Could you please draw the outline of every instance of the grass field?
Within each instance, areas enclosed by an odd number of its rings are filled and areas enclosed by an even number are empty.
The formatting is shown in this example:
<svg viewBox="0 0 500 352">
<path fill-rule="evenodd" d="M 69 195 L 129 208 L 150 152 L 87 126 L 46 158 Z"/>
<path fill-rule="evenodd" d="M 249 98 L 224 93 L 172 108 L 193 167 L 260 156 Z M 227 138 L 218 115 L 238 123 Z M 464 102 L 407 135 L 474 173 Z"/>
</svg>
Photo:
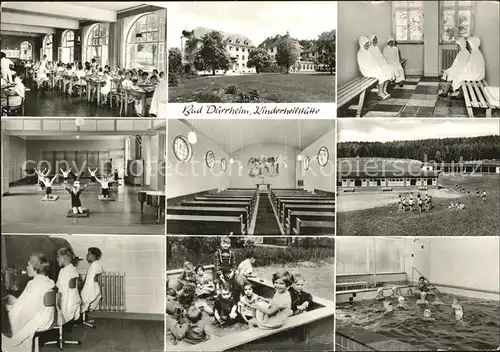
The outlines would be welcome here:
<svg viewBox="0 0 500 352">
<path fill-rule="evenodd" d="M 267 73 L 259 74 L 236 76 L 207 76 L 186 80 L 181 83 L 176 87 L 169 87 L 169 102 L 177 103 L 190 102 L 208 103 L 213 102 L 234 102 L 237 95 L 226 94 L 221 96 L 220 92 L 226 87 L 230 85 L 236 85 L 242 91 L 247 93 L 252 90 L 257 90 L 261 96 L 260 100 L 255 102 L 266 103 L 328 103 L 335 102 L 335 76 L 324 73 L 318 74 L 284 74 Z"/>
<path fill-rule="evenodd" d="M 451 188 L 455 185 L 461 185 L 471 190 L 471 195 L 463 194 L 450 190 L 446 192 L 456 193 L 459 198 L 433 198 L 434 208 L 428 212 L 398 212 L 396 204 L 388 204 L 382 201 L 379 207 L 374 204 L 371 208 L 351 211 L 339 212 L 337 223 L 337 235 L 346 236 L 466 236 L 499 235 L 500 223 L 500 176 L 496 175 L 474 176 L 444 175 L 439 178 L 441 184 L 446 187 Z M 447 209 L 450 201 L 462 201 L 465 205 L 465 210 Z M 487 191 L 487 200 L 484 204 L 475 195 L 476 188 Z M 338 197 L 339 208 L 342 208 L 342 198 Z M 367 194 L 367 197 L 373 198 L 373 195 Z"/>
</svg>

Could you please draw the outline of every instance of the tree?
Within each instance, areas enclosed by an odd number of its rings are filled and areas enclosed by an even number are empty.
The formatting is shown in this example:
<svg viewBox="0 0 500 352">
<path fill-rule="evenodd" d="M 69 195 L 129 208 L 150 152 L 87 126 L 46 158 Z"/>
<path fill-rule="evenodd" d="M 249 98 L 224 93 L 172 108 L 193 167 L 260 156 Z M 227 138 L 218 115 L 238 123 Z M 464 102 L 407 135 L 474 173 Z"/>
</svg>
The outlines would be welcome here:
<svg viewBox="0 0 500 352">
<path fill-rule="evenodd" d="M 276 61 L 278 65 L 286 67 L 288 74 L 291 68 L 299 58 L 300 54 L 300 46 L 298 42 L 288 38 L 278 45 L 276 57 Z"/>
<path fill-rule="evenodd" d="M 230 61 L 226 48 L 226 43 L 221 33 L 213 30 L 212 32 L 205 34 L 201 39 L 202 44 L 197 53 L 194 61 L 194 65 L 197 70 L 202 71 L 211 70 L 214 76 L 216 70 L 228 70 Z"/>
<path fill-rule="evenodd" d="M 169 65 L 168 70 L 169 74 L 173 73 L 176 74 L 180 74 L 182 71 L 182 57 L 181 52 L 179 48 L 173 48 L 169 49 L 168 59 L 168 63 Z"/>
<path fill-rule="evenodd" d="M 320 54 L 318 59 L 319 63 L 324 64 L 332 75 L 336 65 L 336 32 L 337 31 L 333 30 L 329 32 L 323 32 L 319 37 L 317 42 L 318 48 Z"/>
<path fill-rule="evenodd" d="M 257 48 L 252 50 L 249 54 L 248 60 L 247 63 L 247 67 L 255 67 L 257 74 L 259 74 L 261 70 L 262 69 L 270 66 L 271 64 L 271 60 L 270 56 L 266 50 L 262 48 Z"/>
</svg>

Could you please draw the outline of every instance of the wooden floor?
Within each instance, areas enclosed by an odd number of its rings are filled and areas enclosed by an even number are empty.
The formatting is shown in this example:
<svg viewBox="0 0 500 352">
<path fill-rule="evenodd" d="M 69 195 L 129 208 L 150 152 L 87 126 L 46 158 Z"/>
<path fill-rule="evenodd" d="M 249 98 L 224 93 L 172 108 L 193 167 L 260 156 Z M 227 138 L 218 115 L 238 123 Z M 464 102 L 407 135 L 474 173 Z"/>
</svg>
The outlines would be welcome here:
<svg viewBox="0 0 500 352">
<path fill-rule="evenodd" d="M 163 352 L 164 348 L 164 321 L 159 321 L 121 319 L 95 318 L 96 329 L 80 326 L 74 328 L 63 337 L 67 340 L 76 340 L 81 341 L 82 345 L 64 345 L 64 351 L 93 352 Z M 39 348 L 43 352 L 59 351 L 57 345 L 50 345 Z"/>
<path fill-rule="evenodd" d="M 90 218 L 67 218 L 66 215 L 71 206 L 70 197 L 61 184 L 53 185 L 53 195 L 59 195 L 58 201 L 45 202 L 41 200 L 45 194 L 38 190 L 38 186 L 31 184 L 10 187 L 9 195 L 2 197 L 2 233 L 27 233 L 78 234 L 153 234 L 164 235 L 165 231 L 164 220 L 157 224 L 154 209 L 144 203 L 144 214 L 140 213 L 140 204 L 137 197 L 137 193 L 144 188 L 126 185 L 118 187 L 118 191 L 115 195 L 116 201 L 101 201 L 97 198 L 101 191 L 100 185 L 91 185 L 86 188 L 81 197 L 83 207 L 90 209 Z"/>
</svg>

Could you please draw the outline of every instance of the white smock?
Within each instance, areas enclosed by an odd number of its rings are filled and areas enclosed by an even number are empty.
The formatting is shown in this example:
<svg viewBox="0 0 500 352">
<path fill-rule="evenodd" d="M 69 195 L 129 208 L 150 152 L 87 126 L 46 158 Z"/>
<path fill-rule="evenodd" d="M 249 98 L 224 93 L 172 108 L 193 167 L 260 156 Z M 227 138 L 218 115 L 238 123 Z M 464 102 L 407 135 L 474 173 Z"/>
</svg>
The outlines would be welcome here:
<svg viewBox="0 0 500 352">
<path fill-rule="evenodd" d="M 168 83 L 166 77 L 165 79 L 160 80 L 159 84 L 156 88 L 153 95 L 150 109 L 149 113 L 155 115 L 160 118 L 166 118 L 167 114 L 167 95 Z"/>
<path fill-rule="evenodd" d="M 471 53 L 468 61 L 463 71 L 464 72 L 458 72 L 454 77 L 452 85 L 453 90 L 459 89 L 461 85 L 464 81 L 479 81 L 485 78 L 485 61 L 483 55 L 479 49 L 480 43 L 480 39 L 476 37 L 471 37 L 468 41 L 471 48 Z"/>
<path fill-rule="evenodd" d="M 381 84 L 390 79 L 390 76 L 380 70 L 378 66 L 373 59 L 369 51 L 364 48 L 365 43 L 369 43 L 370 42 L 368 38 L 362 35 L 359 39 L 359 44 L 360 48 L 357 55 L 358 66 L 361 73 L 364 77 L 372 77 L 378 79 L 378 83 Z"/>
<path fill-rule="evenodd" d="M 396 68 L 388 64 L 385 58 L 378 47 L 378 46 L 373 45 L 373 39 L 377 36 L 372 34 L 369 38 L 371 44 L 369 50 L 368 50 L 370 54 L 374 60 L 377 65 L 379 66 L 380 70 L 384 71 L 390 78 L 390 80 L 394 80 L 396 77 L 396 72 L 397 72 Z"/>
<path fill-rule="evenodd" d="M 83 312 L 90 311 L 94 311 L 97 307 L 101 298 L 101 291 L 99 283 L 94 281 L 94 276 L 103 273 L 103 268 L 100 262 L 96 259 L 90 266 L 87 272 L 85 281 L 84 286 L 81 292 L 82 303 L 81 310 Z"/>
<path fill-rule="evenodd" d="M 392 46 L 386 45 L 383 51 L 383 55 L 385 58 L 388 64 L 394 67 L 396 71 L 396 78 L 395 82 L 398 83 L 404 81 L 405 79 L 404 69 L 403 68 L 400 61 L 399 49 L 394 45 Z M 393 38 L 389 38 L 388 42 L 392 41 L 395 42 Z"/>
<path fill-rule="evenodd" d="M 466 40 L 462 37 L 456 41 L 456 44 L 460 46 L 460 50 L 455 59 L 451 67 L 445 70 L 442 78 L 448 81 L 453 81 L 456 74 L 463 71 L 468 61 L 470 56 L 470 52 L 466 49 Z"/>
<path fill-rule="evenodd" d="M 24 352 L 31 351 L 33 339 L 35 332 L 47 330 L 54 325 L 55 307 L 46 307 L 44 304 L 44 298 L 45 294 L 53 289 L 55 285 L 53 280 L 44 275 L 37 275 L 29 282 L 21 295 L 12 306 L 7 306 L 9 320 L 11 327 L 12 337 L 8 337 L 2 334 L 2 351 L 7 352 Z"/>
<path fill-rule="evenodd" d="M 81 300 L 79 292 L 77 287 L 72 289 L 69 288 L 69 283 L 71 279 L 79 277 L 78 273 L 75 267 L 71 263 L 66 266 L 60 270 L 56 285 L 58 288 L 60 295 L 60 308 L 63 321 L 62 323 L 66 323 L 72 320 L 78 320 L 80 316 L 80 312 Z"/>
</svg>

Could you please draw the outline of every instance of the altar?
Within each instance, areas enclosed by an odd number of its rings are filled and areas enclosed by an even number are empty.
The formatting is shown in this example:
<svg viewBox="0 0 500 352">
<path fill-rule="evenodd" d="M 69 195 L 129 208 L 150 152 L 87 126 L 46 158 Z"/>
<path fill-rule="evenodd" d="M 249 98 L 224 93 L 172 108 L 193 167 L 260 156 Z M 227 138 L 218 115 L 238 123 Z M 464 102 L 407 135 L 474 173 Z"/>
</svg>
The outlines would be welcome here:
<svg viewBox="0 0 500 352">
<path fill-rule="evenodd" d="M 270 184 L 266 183 L 257 183 L 256 186 L 257 190 L 261 190 L 266 191 L 270 190 Z"/>
</svg>

